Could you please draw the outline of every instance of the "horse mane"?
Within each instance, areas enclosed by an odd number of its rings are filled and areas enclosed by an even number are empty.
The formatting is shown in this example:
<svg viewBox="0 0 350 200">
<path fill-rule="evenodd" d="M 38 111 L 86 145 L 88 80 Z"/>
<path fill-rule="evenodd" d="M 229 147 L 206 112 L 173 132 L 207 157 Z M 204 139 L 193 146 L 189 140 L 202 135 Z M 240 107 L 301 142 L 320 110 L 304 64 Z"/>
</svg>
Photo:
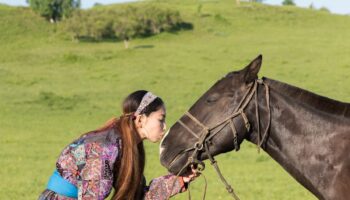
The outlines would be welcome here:
<svg viewBox="0 0 350 200">
<path fill-rule="evenodd" d="M 309 106 L 314 108 L 315 109 L 326 112 L 330 114 L 341 116 L 343 116 L 347 118 L 350 118 L 350 103 L 346 103 L 331 99 L 311 92 L 294 86 L 264 77 L 263 80 L 273 89 L 275 89 L 285 96 L 289 96 L 292 97 L 298 101 L 308 105 Z"/>
</svg>

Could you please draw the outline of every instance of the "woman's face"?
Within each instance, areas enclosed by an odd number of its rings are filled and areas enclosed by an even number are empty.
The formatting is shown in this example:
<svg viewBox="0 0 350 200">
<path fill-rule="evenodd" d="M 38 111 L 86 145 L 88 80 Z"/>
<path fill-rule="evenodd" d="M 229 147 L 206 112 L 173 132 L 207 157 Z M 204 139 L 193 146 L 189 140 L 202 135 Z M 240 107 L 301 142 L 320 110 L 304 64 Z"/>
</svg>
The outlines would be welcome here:
<svg viewBox="0 0 350 200">
<path fill-rule="evenodd" d="M 165 117 L 166 119 L 166 110 L 164 106 L 161 107 L 161 108 L 156 111 L 152 112 L 149 116 L 144 115 L 141 119 L 142 129 L 143 135 L 152 142 L 158 142 L 163 138 L 166 128 Z"/>
</svg>

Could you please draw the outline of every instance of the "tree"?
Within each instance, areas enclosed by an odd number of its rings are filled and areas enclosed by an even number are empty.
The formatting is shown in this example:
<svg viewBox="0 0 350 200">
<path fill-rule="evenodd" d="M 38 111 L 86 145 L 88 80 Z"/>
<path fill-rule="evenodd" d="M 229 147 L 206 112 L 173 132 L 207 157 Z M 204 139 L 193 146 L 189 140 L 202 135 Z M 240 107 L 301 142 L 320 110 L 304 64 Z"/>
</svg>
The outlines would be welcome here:
<svg viewBox="0 0 350 200">
<path fill-rule="evenodd" d="M 39 14 L 52 22 L 55 22 L 59 20 L 63 17 L 69 17 L 76 8 L 77 10 L 80 6 L 80 0 L 27 0 L 27 1 L 32 9 Z"/>
<path fill-rule="evenodd" d="M 284 0 L 282 3 L 282 5 L 289 5 L 294 6 L 295 4 L 293 0 Z"/>
</svg>

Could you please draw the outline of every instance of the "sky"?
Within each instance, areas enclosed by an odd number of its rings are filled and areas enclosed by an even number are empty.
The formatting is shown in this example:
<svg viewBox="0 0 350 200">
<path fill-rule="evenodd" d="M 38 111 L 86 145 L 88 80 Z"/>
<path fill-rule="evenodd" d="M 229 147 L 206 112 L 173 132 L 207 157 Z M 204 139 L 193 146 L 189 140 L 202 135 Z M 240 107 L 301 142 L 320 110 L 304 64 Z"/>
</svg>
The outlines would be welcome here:
<svg viewBox="0 0 350 200">
<path fill-rule="evenodd" d="M 314 7 L 314 8 L 318 9 L 322 7 L 325 7 L 333 13 L 340 14 L 350 14 L 350 0 L 294 0 L 297 6 L 308 8 L 312 3 Z M 84 8 L 88 8 L 92 7 L 95 3 L 107 4 L 114 3 L 118 3 L 130 1 L 134 1 L 132 0 L 81 0 L 81 7 Z M 4 3 L 9 5 L 13 5 L 18 6 L 16 5 L 26 6 L 26 0 L 0 0 L 0 3 Z M 283 0 L 263 0 L 263 4 L 264 3 L 272 5 L 281 5 L 281 4 Z"/>
</svg>

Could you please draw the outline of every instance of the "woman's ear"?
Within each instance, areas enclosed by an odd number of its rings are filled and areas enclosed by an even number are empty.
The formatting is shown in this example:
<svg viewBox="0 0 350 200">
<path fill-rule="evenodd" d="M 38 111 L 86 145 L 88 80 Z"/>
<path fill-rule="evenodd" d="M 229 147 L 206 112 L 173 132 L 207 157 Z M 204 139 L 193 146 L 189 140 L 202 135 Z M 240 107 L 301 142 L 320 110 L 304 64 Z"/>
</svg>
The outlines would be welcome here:
<svg viewBox="0 0 350 200">
<path fill-rule="evenodd" d="M 146 115 L 142 114 L 141 115 L 137 115 L 135 120 L 135 124 L 136 128 L 143 128 L 144 125 L 146 121 L 146 117 L 147 119 Z"/>
<path fill-rule="evenodd" d="M 134 121 L 136 128 L 142 128 L 142 115 L 137 115 Z"/>
</svg>

